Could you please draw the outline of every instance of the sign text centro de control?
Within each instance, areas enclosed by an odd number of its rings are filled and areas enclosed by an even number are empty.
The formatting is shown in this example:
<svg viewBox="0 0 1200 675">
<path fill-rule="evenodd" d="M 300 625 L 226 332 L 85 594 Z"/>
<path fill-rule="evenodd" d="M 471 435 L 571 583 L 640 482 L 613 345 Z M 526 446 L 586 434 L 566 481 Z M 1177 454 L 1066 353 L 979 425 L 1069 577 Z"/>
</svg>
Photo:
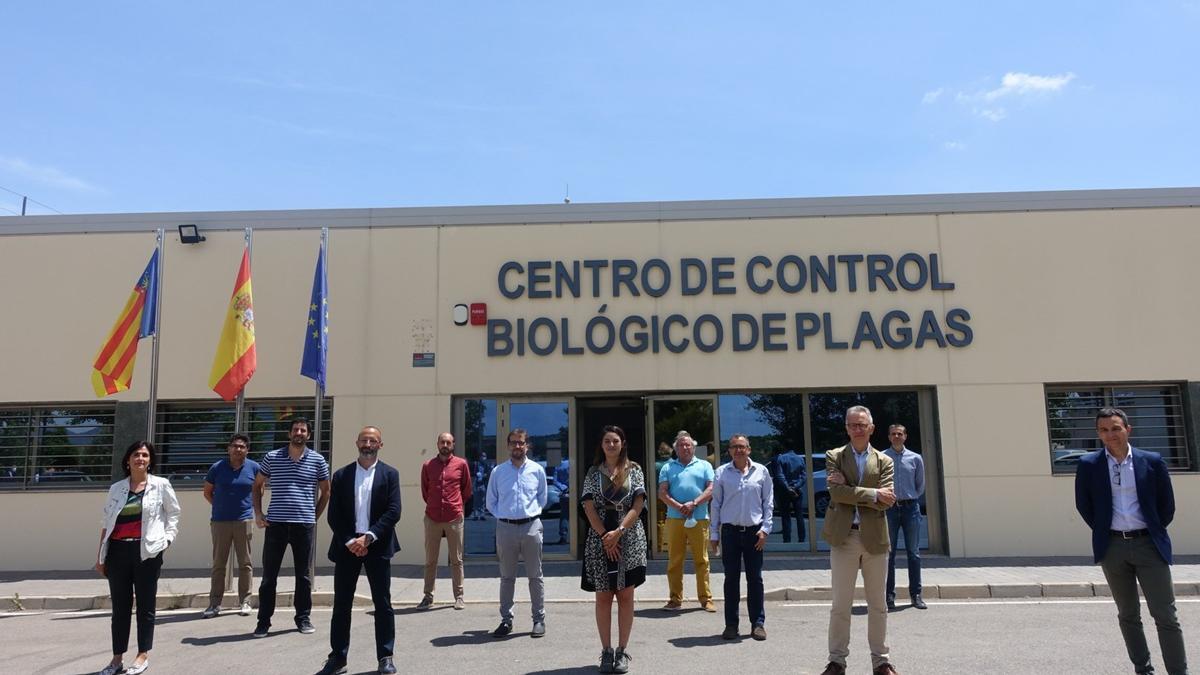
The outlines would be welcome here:
<svg viewBox="0 0 1200 675">
<path fill-rule="evenodd" d="M 971 315 L 965 308 L 927 309 L 915 314 L 899 309 L 881 312 L 861 311 L 855 319 L 839 321 L 833 312 L 803 312 L 803 297 L 825 294 L 951 292 L 956 286 L 943 277 L 938 254 L 905 253 L 900 255 L 864 254 L 755 256 L 742 260 L 732 257 L 631 260 L 614 259 L 506 261 L 498 268 L 498 290 L 505 299 L 601 299 L 596 314 L 584 323 L 565 317 L 488 318 L 486 325 L 487 356 L 605 354 L 617 348 L 628 353 L 682 353 L 692 349 L 708 353 L 726 349 L 734 352 L 802 350 L 817 347 L 832 350 L 860 349 L 961 348 L 972 343 Z M 608 315 L 607 299 L 635 297 L 704 296 L 743 295 L 794 295 L 801 307 L 793 312 L 702 314 L 695 316 L 665 311 L 649 315 Z"/>
</svg>

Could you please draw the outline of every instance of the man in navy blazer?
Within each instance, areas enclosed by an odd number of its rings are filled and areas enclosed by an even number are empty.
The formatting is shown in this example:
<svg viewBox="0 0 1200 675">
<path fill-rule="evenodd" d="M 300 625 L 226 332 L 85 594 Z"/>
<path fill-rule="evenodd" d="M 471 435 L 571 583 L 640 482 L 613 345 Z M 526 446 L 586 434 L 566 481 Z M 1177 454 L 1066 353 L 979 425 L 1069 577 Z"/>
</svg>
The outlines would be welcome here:
<svg viewBox="0 0 1200 675">
<path fill-rule="evenodd" d="M 327 675 L 346 672 L 353 600 L 360 572 L 365 568 L 373 600 L 378 673 L 397 673 L 393 660 L 395 627 L 390 591 L 391 558 L 399 549 L 394 529 L 402 513 L 398 470 L 377 459 L 383 445 L 380 429 L 369 425 L 360 431 L 356 441 L 359 454 L 358 460 L 338 470 L 332 477 L 328 519 L 332 534 L 328 557 L 335 565 L 334 598 L 330 637 L 331 652 L 320 674 Z"/>
<path fill-rule="evenodd" d="M 1094 560 L 1101 565 L 1118 610 L 1118 619 L 1129 657 L 1137 673 L 1154 673 L 1150 653 L 1142 625 L 1138 592 L 1139 583 L 1155 623 L 1168 675 L 1187 675 L 1185 646 L 1176 610 L 1170 566 L 1172 559 L 1171 543 L 1166 529 L 1174 517 L 1175 505 L 1168 470 L 1160 455 L 1132 447 L 1128 440 L 1132 428 L 1125 412 L 1117 408 L 1102 408 L 1096 416 L 1097 432 L 1106 449 L 1084 455 L 1077 466 L 1075 486 L 1077 510 L 1092 530 Z"/>
</svg>

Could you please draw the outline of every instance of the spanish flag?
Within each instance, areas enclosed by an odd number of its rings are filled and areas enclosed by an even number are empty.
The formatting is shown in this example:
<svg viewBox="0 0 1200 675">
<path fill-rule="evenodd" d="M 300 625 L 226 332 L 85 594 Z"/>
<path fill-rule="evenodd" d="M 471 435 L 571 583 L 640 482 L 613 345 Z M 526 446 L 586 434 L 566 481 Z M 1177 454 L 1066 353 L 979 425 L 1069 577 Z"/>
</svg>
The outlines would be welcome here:
<svg viewBox="0 0 1200 675">
<path fill-rule="evenodd" d="M 91 378 L 96 396 L 101 398 L 130 388 L 139 338 L 156 334 L 158 250 L 156 250 L 134 288 L 123 309 L 95 358 Z"/>
<path fill-rule="evenodd" d="M 252 377 L 256 369 L 256 355 L 249 252 L 248 247 L 243 254 L 234 289 L 226 315 L 222 332 L 211 370 L 209 382 L 210 387 L 226 401 L 233 401 Z"/>
</svg>

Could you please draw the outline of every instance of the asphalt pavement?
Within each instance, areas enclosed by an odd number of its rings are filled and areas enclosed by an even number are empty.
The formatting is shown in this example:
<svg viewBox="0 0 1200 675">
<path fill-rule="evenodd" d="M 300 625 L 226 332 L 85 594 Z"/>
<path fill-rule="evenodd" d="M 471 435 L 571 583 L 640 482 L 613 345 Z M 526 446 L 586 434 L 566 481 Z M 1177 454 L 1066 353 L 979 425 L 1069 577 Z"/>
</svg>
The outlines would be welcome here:
<svg viewBox="0 0 1200 675">
<path fill-rule="evenodd" d="M 979 672 L 1081 674 L 1130 672 L 1111 601 L 1105 598 L 1043 599 L 1001 600 L 931 600 L 929 610 L 903 609 L 888 615 L 892 663 L 905 675 L 935 675 Z M 518 603 L 515 633 L 497 641 L 488 634 L 498 621 L 496 604 L 478 602 L 459 612 L 446 607 L 422 612 L 409 608 L 397 609 L 396 662 L 402 673 L 462 673 L 566 675 L 596 672 L 599 645 L 591 602 L 550 604 L 547 615 L 548 635 L 541 639 L 530 639 L 528 605 Z M 677 613 L 664 612 L 653 603 L 639 602 L 630 645 L 634 673 L 786 673 L 804 675 L 819 673 L 826 664 L 827 602 L 771 602 L 766 605 L 768 640 L 721 640 L 722 616 L 694 609 Z M 193 610 L 160 612 L 149 673 L 263 673 L 313 673 L 319 669 L 328 651 L 329 610 L 317 608 L 312 615 L 318 633 L 303 636 L 291 628 L 284 609 L 275 624 L 285 629 L 258 640 L 249 635 L 255 619 L 231 614 L 204 620 Z M 0 614 L 0 645 L 5 673 L 93 674 L 108 662 L 110 613 L 102 611 L 72 612 L 26 612 Z M 375 672 L 370 611 L 354 612 L 349 672 Z M 864 608 L 855 609 L 848 672 L 863 675 L 870 672 Z M 1186 636 L 1200 635 L 1200 598 L 1180 598 L 1178 607 Z M 1156 666 L 1162 667 L 1151 623 L 1148 629 Z M 742 619 L 743 635 L 750 628 Z"/>
</svg>

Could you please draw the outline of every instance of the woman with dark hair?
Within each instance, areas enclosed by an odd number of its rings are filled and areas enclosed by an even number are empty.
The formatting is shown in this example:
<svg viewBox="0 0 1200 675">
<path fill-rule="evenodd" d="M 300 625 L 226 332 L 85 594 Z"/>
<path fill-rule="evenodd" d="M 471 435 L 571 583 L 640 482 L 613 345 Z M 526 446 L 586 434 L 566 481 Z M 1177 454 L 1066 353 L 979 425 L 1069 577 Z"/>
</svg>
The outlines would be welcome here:
<svg viewBox="0 0 1200 675">
<path fill-rule="evenodd" d="M 105 508 L 95 569 L 108 580 L 113 609 L 111 623 L 113 658 L 99 675 L 114 675 L 121 672 L 131 675 L 142 673 L 149 667 L 148 657 L 153 644 L 157 584 L 162 564 L 162 553 L 177 536 L 180 508 L 176 495 L 167 479 L 152 475 L 156 462 L 156 450 L 149 441 L 138 441 L 129 446 L 121 461 L 126 478 L 110 486 Z M 128 647 L 132 607 L 136 596 L 138 653 L 132 665 L 127 668 L 123 665 L 123 656 Z"/>
<path fill-rule="evenodd" d="M 605 426 L 595 462 L 584 480 L 581 501 L 590 526 L 584 550 L 581 588 L 595 593 L 595 618 L 603 649 L 600 662 L 600 673 L 628 673 L 631 658 L 626 651 L 634 616 L 634 589 L 645 581 L 647 550 L 646 534 L 639 517 L 646 499 L 645 480 L 641 467 L 629 460 L 625 432 L 618 426 Z M 612 604 L 615 596 L 618 606 L 618 646 L 614 652 L 611 642 Z"/>
</svg>

